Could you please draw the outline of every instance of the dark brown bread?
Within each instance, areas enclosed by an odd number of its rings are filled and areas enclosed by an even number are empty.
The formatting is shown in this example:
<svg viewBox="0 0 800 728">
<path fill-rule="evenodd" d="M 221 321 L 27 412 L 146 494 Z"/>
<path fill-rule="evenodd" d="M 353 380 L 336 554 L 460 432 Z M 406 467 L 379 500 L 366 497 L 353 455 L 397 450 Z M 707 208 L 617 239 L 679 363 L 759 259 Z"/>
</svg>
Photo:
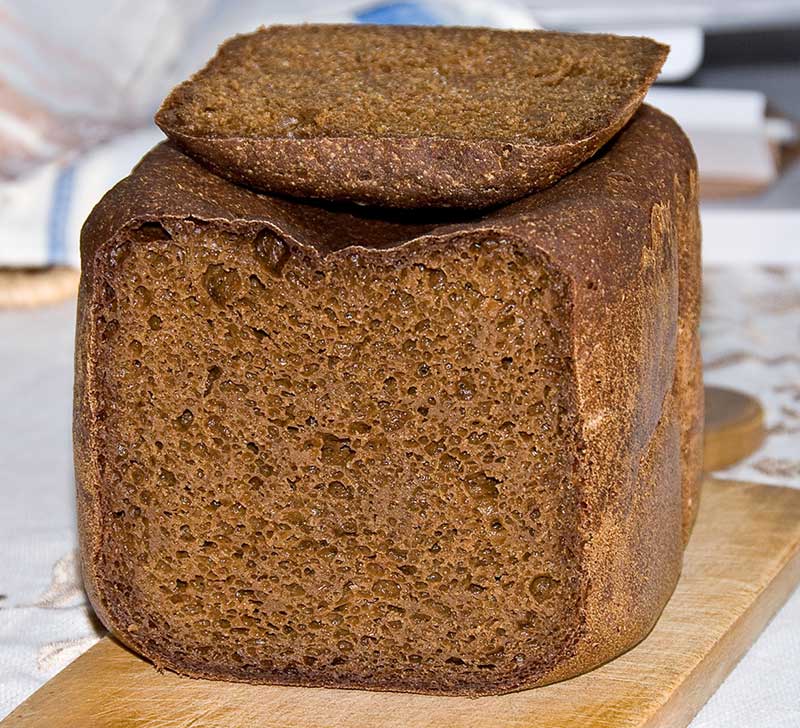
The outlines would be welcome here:
<svg viewBox="0 0 800 728">
<path fill-rule="evenodd" d="M 155 120 L 178 145 L 222 175 L 260 190 L 302 197 L 400 207 L 485 207 L 518 198 L 547 186 L 591 156 L 619 130 L 635 112 L 665 59 L 667 48 L 647 38 L 434 27 L 307 25 L 270 27 L 228 40 L 205 68 L 169 94 Z"/>
<path fill-rule="evenodd" d="M 161 667 L 189 675 L 256 682 L 481 695 L 539 686 L 586 671 L 630 648 L 649 632 L 676 584 L 682 560 L 685 463 L 695 461 L 696 439 L 681 443 L 681 432 L 695 432 L 681 410 L 691 382 L 700 376 L 676 366 L 693 331 L 698 278 L 678 279 L 694 263 L 697 240 L 694 157 L 674 121 L 647 106 L 600 156 L 554 186 L 484 217 L 457 220 L 385 218 L 365 211 L 324 208 L 257 194 L 226 183 L 167 144 L 159 146 L 97 206 L 84 227 L 76 370 L 75 439 L 82 559 L 87 590 L 98 615 L 117 637 Z"/>
<path fill-rule="evenodd" d="M 704 396 L 700 342 L 701 285 L 701 233 L 698 204 L 697 177 L 694 168 L 690 174 L 688 187 L 679 189 L 673 203 L 676 232 L 680 245 L 679 268 L 679 318 L 676 375 L 677 396 L 681 413 L 681 449 L 684 502 L 684 535 L 687 542 L 699 507 L 700 490 L 703 474 L 703 442 Z"/>
</svg>

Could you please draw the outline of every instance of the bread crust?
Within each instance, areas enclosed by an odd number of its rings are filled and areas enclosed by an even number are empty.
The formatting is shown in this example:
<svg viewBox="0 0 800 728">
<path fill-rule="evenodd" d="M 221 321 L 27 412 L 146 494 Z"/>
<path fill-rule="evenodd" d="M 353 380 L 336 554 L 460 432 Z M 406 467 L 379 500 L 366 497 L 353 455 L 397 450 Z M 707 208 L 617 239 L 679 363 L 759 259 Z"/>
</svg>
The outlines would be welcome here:
<svg viewBox="0 0 800 728">
<path fill-rule="evenodd" d="M 695 161 L 685 137 L 672 119 L 646 106 L 601 156 L 549 189 L 478 219 L 406 222 L 352 210 L 327 209 L 253 193 L 220 180 L 166 143 L 153 150 L 129 177 L 107 194 L 87 221 L 82 234 L 83 267 L 78 309 L 74 435 L 82 566 L 88 595 L 99 617 L 116 637 L 160 667 L 196 677 L 242 680 L 228 666 L 187 664 L 171 657 L 168 647 L 156 654 L 127 629 L 98 569 L 103 543 L 102 518 L 97 501 L 103 486 L 98 444 L 103 434 L 96 414 L 102 406 L 94 386 L 96 369 L 113 364 L 98 360 L 95 331 L 99 284 L 110 252 L 132 225 L 190 218 L 254 233 L 265 227 L 322 256 L 360 253 L 378 257 L 387 249 L 444 244 L 463 235 L 490 235 L 528 246 L 569 279 L 573 323 L 571 337 L 583 447 L 577 476 L 582 499 L 584 613 L 579 637 L 559 662 L 529 679 L 459 687 L 309 680 L 293 675 L 267 681 L 273 683 L 479 696 L 540 686 L 585 672 L 631 648 L 648 634 L 671 595 L 680 572 L 684 540 L 697 506 L 694 485 L 702 401 L 698 398 L 699 364 L 696 347 L 699 277 L 682 275 L 696 267 L 699 229 L 696 225 Z"/>
<path fill-rule="evenodd" d="M 332 138 L 300 139 L 191 136 L 172 126 L 163 112 L 155 118 L 159 126 L 179 147 L 223 177 L 258 190 L 302 198 L 401 208 L 440 208 L 481 209 L 508 202 L 549 186 L 590 157 L 619 131 L 640 106 L 645 90 L 619 111 L 611 124 L 580 140 L 550 146 L 486 140 L 469 141 L 439 138 Z M 361 170 L 369 170 L 367 178 Z"/>
</svg>

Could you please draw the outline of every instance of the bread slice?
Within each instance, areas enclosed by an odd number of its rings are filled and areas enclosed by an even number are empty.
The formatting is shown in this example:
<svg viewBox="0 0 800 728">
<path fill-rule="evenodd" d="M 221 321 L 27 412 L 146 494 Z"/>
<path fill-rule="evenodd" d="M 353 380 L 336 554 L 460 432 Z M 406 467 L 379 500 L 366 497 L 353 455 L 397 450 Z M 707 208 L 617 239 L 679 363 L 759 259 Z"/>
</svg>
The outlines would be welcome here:
<svg viewBox="0 0 800 728">
<path fill-rule="evenodd" d="M 677 369 L 683 325 L 689 341 L 696 323 L 679 301 L 697 299 L 697 279 L 679 280 L 698 245 L 693 154 L 673 120 L 645 107 L 603 154 L 549 189 L 482 217 L 405 216 L 318 206 L 252 193 L 212 174 L 167 143 L 158 147 L 97 206 L 84 227 L 76 368 L 75 450 L 82 560 L 87 591 L 100 618 L 119 639 L 163 668 L 194 676 L 252 682 L 478 695 L 493 694 L 541 685 L 586 671 L 630 648 L 649 632 L 674 588 L 681 567 L 683 517 L 681 435 L 688 374 Z"/>
<path fill-rule="evenodd" d="M 405 208 L 443 206 L 480 208 L 515 199 L 547 186 L 590 157 L 628 121 L 638 107 L 666 57 L 667 47 L 645 38 L 459 28 L 339 25 L 273 26 L 228 40 L 205 68 L 171 92 L 155 118 L 160 128 L 188 153 L 230 179 L 271 193 Z"/>
</svg>

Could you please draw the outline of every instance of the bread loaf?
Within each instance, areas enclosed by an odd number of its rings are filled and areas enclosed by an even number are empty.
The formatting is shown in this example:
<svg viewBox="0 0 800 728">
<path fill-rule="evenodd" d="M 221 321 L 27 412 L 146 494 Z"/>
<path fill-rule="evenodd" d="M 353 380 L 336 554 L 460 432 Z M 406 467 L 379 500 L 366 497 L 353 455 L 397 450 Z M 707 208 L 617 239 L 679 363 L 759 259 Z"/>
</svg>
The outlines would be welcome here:
<svg viewBox="0 0 800 728">
<path fill-rule="evenodd" d="M 586 671 L 634 646 L 652 627 L 676 584 L 691 516 L 700 450 L 701 379 L 696 345 L 699 292 L 695 164 L 688 142 L 672 119 L 646 106 L 601 154 L 550 188 L 485 215 L 437 212 L 422 215 L 308 204 L 252 192 L 222 179 L 165 142 L 101 200 L 84 227 L 76 370 L 75 443 L 82 558 L 87 591 L 98 614 L 115 636 L 160 667 L 193 676 L 251 682 L 466 695 L 494 694 L 542 685 Z"/>
<path fill-rule="evenodd" d="M 222 175 L 260 190 L 309 198 L 352 201 L 394 207 L 438 207 L 481 208 L 512 200 L 549 185 L 595 153 L 631 118 L 663 63 L 668 49 L 647 38 L 527 31 L 500 31 L 477 28 L 309 25 L 271 27 L 227 41 L 204 69 L 169 94 L 155 120 L 180 147 Z"/>
</svg>

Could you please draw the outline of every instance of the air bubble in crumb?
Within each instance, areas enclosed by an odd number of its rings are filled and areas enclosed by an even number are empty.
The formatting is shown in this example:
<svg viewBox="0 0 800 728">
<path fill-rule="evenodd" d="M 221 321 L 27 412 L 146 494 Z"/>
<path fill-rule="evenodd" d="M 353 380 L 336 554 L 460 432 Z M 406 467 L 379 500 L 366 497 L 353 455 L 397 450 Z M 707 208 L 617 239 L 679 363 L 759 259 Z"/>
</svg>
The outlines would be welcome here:
<svg viewBox="0 0 800 728">
<path fill-rule="evenodd" d="M 178 425 L 183 429 L 188 429 L 194 421 L 194 416 L 191 410 L 186 409 L 178 416 L 177 421 Z"/>
<path fill-rule="evenodd" d="M 263 229 L 256 237 L 254 243 L 254 251 L 256 258 L 259 262 L 268 272 L 274 276 L 279 276 L 283 268 L 287 263 L 290 256 L 290 251 L 286 242 L 272 231 L 268 229 Z"/>
<path fill-rule="evenodd" d="M 534 598 L 538 602 L 543 602 L 549 599 L 553 594 L 557 587 L 557 583 L 553 578 L 548 575 L 540 575 L 532 580 L 530 587 L 530 591 Z"/>
<path fill-rule="evenodd" d="M 208 266 L 203 276 L 203 284 L 208 294 L 213 301 L 220 305 L 225 305 L 233 300 L 241 288 L 241 281 L 237 270 L 227 268 L 221 264 L 213 264 Z"/>
</svg>

